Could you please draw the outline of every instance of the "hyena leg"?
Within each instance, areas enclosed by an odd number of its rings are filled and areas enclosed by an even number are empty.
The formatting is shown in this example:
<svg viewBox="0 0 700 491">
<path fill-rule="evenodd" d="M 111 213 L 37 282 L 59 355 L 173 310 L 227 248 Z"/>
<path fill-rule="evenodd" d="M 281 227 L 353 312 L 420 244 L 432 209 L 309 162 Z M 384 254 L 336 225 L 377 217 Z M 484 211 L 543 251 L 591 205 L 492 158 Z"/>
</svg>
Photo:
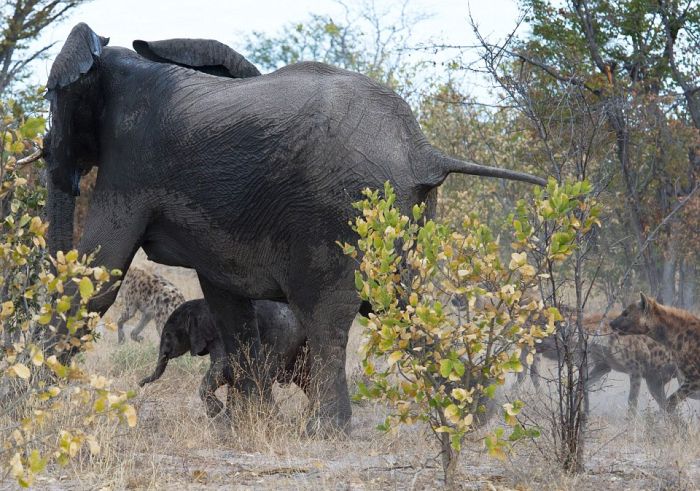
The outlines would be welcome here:
<svg viewBox="0 0 700 491">
<path fill-rule="evenodd" d="M 530 352 L 524 349 L 523 350 L 520 356 L 520 360 L 522 367 L 522 371 L 517 373 L 517 376 L 515 384 L 516 387 L 521 387 L 527 376 L 528 370 L 532 368 L 528 366 L 527 361 L 527 354 Z"/>
<path fill-rule="evenodd" d="M 135 315 L 136 309 L 134 305 L 130 302 L 125 301 L 123 309 L 121 313 L 117 322 L 118 334 L 118 343 L 121 344 L 125 341 L 124 326 L 125 322 L 130 319 Z"/>
<path fill-rule="evenodd" d="M 667 408 L 670 413 L 674 412 L 679 404 L 684 400 L 691 394 L 693 394 L 700 390 L 700 381 L 690 382 L 687 378 L 676 392 L 670 396 L 667 402 Z"/>
<path fill-rule="evenodd" d="M 144 313 L 141 318 L 138 324 L 131 332 L 130 336 L 133 340 L 137 342 L 142 342 L 143 338 L 140 334 L 148 323 L 153 317 L 151 314 L 146 314 Z"/>
<path fill-rule="evenodd" d="M 628 397 L 628 414 L 631 415 L 636 414 L 637 411 L 638 399 L 641 383 L 641 375 L 635 373 L 630 375 L 630 389 Z"/>
<path fill-rule="evenodd" d="M 532 364 L 530 367 L 530 377 L 533 385 L 536 389 L 540 389 L 540 372 L 541 354 L 535 353 Z"/>
<path fill-rule="evenodd" d="M 659 377 L 655 376 L 647 376 L 646 381 L 647 387 L 650 393 L 658 405 L 660 409 L 665 410 L 667 401 L 666 399 L 665 388 L 666 382 Z"/>
<path fill-rule="evenodd" d="M 584 393 L 584 400 L 585 412 L 588 413 L 590 408 L 589 394 L 592 386 L 598 382 L 604 375 L 608 374 L 611 370 L 610 366 L 603 362 L 594 362 L 594 364 L 588 366 L 594 366 L 589 372 Z"/>
</svg>

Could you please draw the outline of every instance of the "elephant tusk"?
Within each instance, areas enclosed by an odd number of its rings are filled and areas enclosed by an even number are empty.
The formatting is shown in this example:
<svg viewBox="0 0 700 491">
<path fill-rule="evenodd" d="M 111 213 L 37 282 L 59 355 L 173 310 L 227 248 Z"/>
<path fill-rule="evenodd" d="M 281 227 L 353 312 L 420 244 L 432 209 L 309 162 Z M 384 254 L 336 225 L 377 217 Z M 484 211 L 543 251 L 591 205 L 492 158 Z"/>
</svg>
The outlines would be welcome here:
<svg viewBox="0 0 700 491">
<path fill-rule="evenodd" d="M 38 160 L 43 157 L 43 149 L 39 149 L 30 155 L 24 158 L 17 160 L 16 164 L 16 168 L 20 168 L 25 166 Z"/>
</svg>

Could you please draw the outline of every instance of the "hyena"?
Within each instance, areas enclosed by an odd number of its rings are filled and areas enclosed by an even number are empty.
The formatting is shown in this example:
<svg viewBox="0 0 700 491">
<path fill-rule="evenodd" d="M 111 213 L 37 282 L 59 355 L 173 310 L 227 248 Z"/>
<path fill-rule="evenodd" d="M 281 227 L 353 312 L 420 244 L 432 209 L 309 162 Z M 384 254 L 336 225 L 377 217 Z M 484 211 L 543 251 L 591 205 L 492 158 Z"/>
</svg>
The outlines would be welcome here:
<svg viewBox="0 0 700 491">
<path fill-rule="evenodd" d="M 117 323 L 118 329 L 118 343 L 123 343 L 125 339 L 124 330 L 124 323 L 135 315 L 137 311 L 141 311 L 141 318 L 138 324 L 131 332 L 130 337 L 135 341 L 139 342 L 143 339 L 140 334 L 150 320 L 155 320 L 156 328 L 160 336 L 163 327 L 170 314 L 181 304 L 185 302 L 184 296 L 173 284 L 161 276 L 132 266 L 128 271 L 119 291 L 119 297 L 123 307 Z"/>
<path fill-rule="evenodd" d="M 640 301 L 630 305 L 616 318 L 611 323 L 611 328 L 622 335 L 635 334 L 642 334 L 665 346 L 672 353 L 679 371 L 683 376 L 679 389 L 667 399 L 666 406 L 669 412 L 674 412 L 679 403 L 689 397 L 700 400 L 700 319 L 688 312 L 681 309 L 665 306 L 648 297 L 642 293 Z"/>
<path fill-rule="evenodd" d="M 648 390 L 661 409 L 666 408 L 666 399 L 665 386 L 679 374 L 672 352 L 654 340 L 645 336 L 626 336 L 619 334 L 611 329 L 609 320 L 604 320 L 602 315 L 599 314 L 584 318 L 584 327 L 589 335 L 588 341 L 589 353 L 589 375 L 588 382 L 591 386 L 612 370 L 627 374 L 630 379 L 630 390 L 628 398 L 628 408 L 630 412 L 636 412 L 638 397 L 642 377 L 645 380 Z"/>
<path fill-rule="evenodd" d="M 584 317 L 583 326 L 588 335 L 588 383 L 590 387 L 611 371 L 617 371 L 628 375 L 630 379 L 630 390 L 628 398 L 628 409 L 631 413 L 636 411 L 641 383 L 641 378 L 645 379 L 649 391 L 659 407 L 664 408 L 666 403 L 665 387 L 678 373 L 672 352 L 657 342 L 645 336 L 623 336 L 613 331 L 600 313 Z M 556 361 L 558 356 L 554 337 L 550 336 L 536 346 L 537 352 L 529 371 L 534 385 L 539 388 L 539 371 L 540 355 Z M 518 384 L 522 383 L 525 376 L 525 370 L 518 374 Z"/>
</svg>

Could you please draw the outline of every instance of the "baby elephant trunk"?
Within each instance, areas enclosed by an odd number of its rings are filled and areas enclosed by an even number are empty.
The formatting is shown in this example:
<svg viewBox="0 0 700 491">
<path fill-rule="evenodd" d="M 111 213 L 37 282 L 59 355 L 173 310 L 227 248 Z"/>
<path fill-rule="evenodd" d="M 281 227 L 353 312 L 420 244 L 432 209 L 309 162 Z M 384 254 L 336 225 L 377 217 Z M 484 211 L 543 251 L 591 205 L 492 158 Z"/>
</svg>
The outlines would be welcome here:
<svg viewBox="0 0 700 491">
<path fill-rule="evenodd" d="M 160 378 L 164 372 L 169 360 L 166 355 L 161 355 L 158 360 L 158 363 L 156 368 L 152 375 L 146 377 L 139 382 L 139 386 L 142 387 L 146 384 L 150 383 Z"/>
</svg>

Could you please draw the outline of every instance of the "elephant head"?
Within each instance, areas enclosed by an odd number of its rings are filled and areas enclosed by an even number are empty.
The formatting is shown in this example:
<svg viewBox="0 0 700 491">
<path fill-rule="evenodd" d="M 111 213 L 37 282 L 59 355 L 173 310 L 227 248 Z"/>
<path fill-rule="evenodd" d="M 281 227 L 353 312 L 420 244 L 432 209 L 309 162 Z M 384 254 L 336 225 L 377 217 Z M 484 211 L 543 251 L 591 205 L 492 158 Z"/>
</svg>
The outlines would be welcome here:
<svg viewBox="0 0 700 491">
<path fill-rule="evenodd" d="M 44 140 L 44 151 L 49 173 L 48 180 L 49 198 L 47 208 L 52 227 L 49 233 L 49 246 L 52 252 L 70 249 L 72 245 L 74 196 L 78 194 L 80 177 L 98 162 L 99 142 L 95 130 L 101 109 L 99 85 L 99 72 L 96 65 L 103 48 L 109 40 L 97 35 L 83 22 L 74 27 L 52 66 L 47 84 L 46 98 L 50 101 L 50 116 L 51 128 Z"/>
<path fill-rule="evenodd" d="M 181 305 L 170 315 L 163 328 L 160 342 L 158 364 L 153 374 L 139 381 L 140 386 L 153 382 L 161 377 L 170 359 L 179 357 L 190 351 L 191 356 L 203 356 L 209 354 L 210 347 L 216 340 L 216 334 L 211 316 L 204 300 L 187 301 Z"/>
<path fill-rule="evenodd" d="M 72 248 L 73 213 L 81 176 L 100 163 L 100 130 L 105 108 L 103 72 L 109 71 L 101 62 L 104 50 L 110 39 L 97 35 L 86 23 L 79 23 L 71 31 L 63 47 L 52 65 L 47 84 L 46 98 L 50 103 L 50 130 L 45 137 L 44 148 L 49 173 L 48 186 L 49 191 L 48 216 L 52 227 L 49 233 L 49 248 L 53 252 Z M 138 40 L 132 44 L 139 55 L 151 61 L 178 65 L 214 75 L 231 78 L 242 78 L 260 75 L 258 69 L 241 55 L 218 41 L 202 39 L 173 39 L 151 42 Z"/>
</svg>

